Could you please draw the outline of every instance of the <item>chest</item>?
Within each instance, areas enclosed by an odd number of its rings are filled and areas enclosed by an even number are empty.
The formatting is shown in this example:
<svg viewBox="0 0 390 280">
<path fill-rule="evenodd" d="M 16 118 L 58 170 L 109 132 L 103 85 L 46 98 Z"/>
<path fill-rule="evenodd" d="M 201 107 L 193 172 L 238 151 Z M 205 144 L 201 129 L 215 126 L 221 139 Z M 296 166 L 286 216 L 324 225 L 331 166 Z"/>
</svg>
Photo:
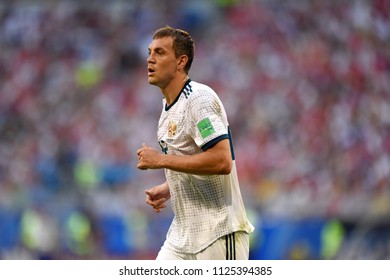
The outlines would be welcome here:
<svg viewBox="0 0 390 280">
<path fill-rule="evenodd" d="M 191 119 L 191 113 L 187 106 L 185 102 L 178 102 L 175 106 L 171 108 L 167 111 L 163 110 L 160 117 L 158 124 L 158 131 L 157 133 L 158 141 L 163 152 L 167 154 L 187 154 L 192 153 L 198 148 L 194 147 L 195 144 L 192 138 L 192 133 L 193 125 Z"/>
</svg>

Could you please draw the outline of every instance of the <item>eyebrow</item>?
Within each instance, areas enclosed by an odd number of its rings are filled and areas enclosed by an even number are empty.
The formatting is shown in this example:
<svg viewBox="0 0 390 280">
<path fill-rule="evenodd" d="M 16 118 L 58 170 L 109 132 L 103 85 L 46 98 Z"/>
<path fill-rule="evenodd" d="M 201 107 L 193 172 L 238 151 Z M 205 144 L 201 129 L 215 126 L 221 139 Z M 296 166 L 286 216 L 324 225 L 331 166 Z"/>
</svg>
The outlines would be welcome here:
<svg viewBox="0 0 390 280">
<path fill-rule="evenodd" d="M 161 47 L 157 47 L 153 49 L 155 52 L 164 51 L 165 51 L 165 48 Z M 152 50 L 149 46 L 148 49 L 148 51 L 151 52 Z"/>
</svg>

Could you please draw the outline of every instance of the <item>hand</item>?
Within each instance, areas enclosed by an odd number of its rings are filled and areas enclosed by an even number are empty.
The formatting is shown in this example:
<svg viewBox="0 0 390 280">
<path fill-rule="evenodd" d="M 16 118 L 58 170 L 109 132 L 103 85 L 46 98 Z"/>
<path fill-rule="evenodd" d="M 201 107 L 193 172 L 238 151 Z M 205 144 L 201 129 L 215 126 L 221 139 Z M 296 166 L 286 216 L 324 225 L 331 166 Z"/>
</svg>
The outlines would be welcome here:
<svg viewBox="0 0 390 280">
<path fill-rule="evenodd" d="M 137 150 L 138 160 L 137 168 L 142 169 L 140 170 L 153 169 L 157 169 L 161 167 L 158 164 L 159 157 L 162 155 L 160 152 L 155 149 L 148 146 L 144 143 L 143 143 L 141 149 Z"/>
<path fill-rule="evenodd" d="M 155 212 L 160 213 L 162 209 L 166 207 L 167 206 L 166 202 L 169 200 L 170 196 L 169 188 L 167 182 L 164 183 L 156 186 L 148 190 L 145 190 L 146 196 L 146 203 L 151 206 L 152 206 Z"/>
</svg>

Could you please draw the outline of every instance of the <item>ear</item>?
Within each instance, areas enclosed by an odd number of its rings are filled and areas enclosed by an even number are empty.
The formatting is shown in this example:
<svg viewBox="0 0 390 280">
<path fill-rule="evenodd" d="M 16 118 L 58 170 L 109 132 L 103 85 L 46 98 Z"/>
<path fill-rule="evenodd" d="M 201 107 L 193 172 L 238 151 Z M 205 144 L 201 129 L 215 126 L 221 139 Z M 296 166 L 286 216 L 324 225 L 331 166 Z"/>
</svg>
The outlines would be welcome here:
<svg viewBox="0 0 390 280">
<path fill-rule="evenodd" d="M 188 56 L 186 55 L 182 55 L 180 56 L 179 56 L 177 64 L 177 68 L 180 69 L 184 69 L 188 61 Z"/>
</svg>

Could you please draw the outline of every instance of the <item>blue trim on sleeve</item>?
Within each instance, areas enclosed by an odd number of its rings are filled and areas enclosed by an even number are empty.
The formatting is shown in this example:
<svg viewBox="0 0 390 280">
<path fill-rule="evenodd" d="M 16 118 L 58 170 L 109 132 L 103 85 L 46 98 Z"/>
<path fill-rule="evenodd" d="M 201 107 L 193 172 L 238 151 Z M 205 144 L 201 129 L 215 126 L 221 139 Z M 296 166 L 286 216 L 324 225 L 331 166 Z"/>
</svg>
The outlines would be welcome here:
<svg viewBox="0 0 390 280">
<path fill-rule="evenodd" d="M 204 151 L 205 151 L 213 146 L 222 140 L 227 139 L 229 139 L 229 135 L 228 134 L 224 134 L 220 136 L 217 136 L 219 137 L 213 139 L 205 144 L 200 148 Z"/>
<path fill-rule="evenodd" d="M 233 145 L 233 141 L 231 133 L 230 126 L 228 126 L 228 131 L 230 146 L 232 158 L 232 160 L 235 160 L 235 155 Z"/>
</svg>

